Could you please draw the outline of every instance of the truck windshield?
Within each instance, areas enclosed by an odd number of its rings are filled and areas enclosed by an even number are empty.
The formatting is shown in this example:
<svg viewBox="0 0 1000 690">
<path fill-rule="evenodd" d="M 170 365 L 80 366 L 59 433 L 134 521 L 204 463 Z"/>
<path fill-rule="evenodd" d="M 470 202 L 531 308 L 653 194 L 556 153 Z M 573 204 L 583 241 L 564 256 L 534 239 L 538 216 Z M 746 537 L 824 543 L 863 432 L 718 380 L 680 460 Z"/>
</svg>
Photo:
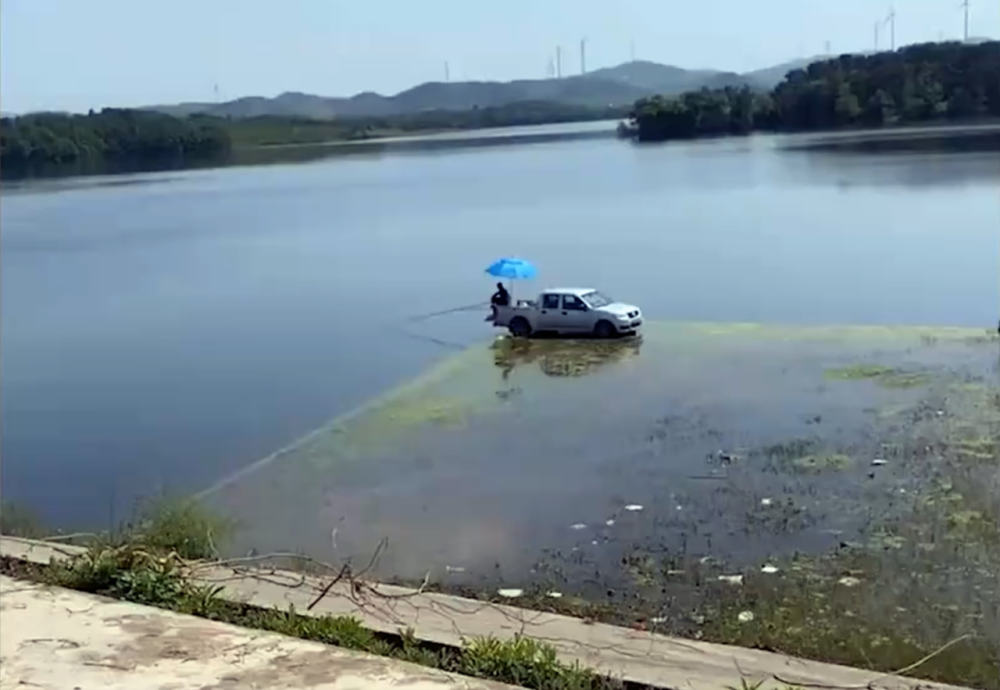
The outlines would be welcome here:
<svg viewBox="0 0 1000 690">
<path fill-rule="evenodd" d="M 614 301 L 597 291 L 592 291 L 582 295 L 582 299 L 592 308 L 598 308 L 609 305 Z"/>
</svg>

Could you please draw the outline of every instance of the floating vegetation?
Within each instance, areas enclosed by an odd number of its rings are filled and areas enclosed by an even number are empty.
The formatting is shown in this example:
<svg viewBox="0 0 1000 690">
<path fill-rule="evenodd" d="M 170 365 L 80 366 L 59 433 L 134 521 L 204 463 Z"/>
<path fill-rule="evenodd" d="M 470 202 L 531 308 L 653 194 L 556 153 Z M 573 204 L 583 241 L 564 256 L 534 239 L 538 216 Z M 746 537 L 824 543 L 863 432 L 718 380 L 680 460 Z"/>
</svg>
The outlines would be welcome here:
<svg viewBox="0 0 1000 690">
<path fill-rule="evenodd" d="M 873 379 L 893 374 L 896 370 L 890 367 L 880 365 L 868 364 L 856 364 L 844 367 L 831 369 L 826 370 L 825 374 L 827 378 L 837 380 L 850 380 Z"/>
<path fill-rule="evenodd" d="M 832 454 L 814 455 L 808 455 L 793 459 L 790 463 L 790 467 L 795 471 L 811 473 L 818 473 L 830 471 L 842 471 L 849 468 L 853 465 L 853 460 L 848 456 L 843 454 L 833 453 Z"/>
<path fill-rule="evenodd" d="M 959 455 L 963 458 L 981 461 L 998 460 L 998 443 L 996 438 L 986 437 L 978 437 L 980 438 L 967 439 L 959 441 L 957 451 Z"/>
<path fill-rule="evenodd" d="M 840 368 L 826 369 L 825 374 L 826 378 L 833 380 L 871 380 L 881 386 L 888 388 L 909 388 L 927 385 L 931 379 L 929 373 L 908 371 L 882 365 L 872 364 L 856 364 Z"/>
</svg>

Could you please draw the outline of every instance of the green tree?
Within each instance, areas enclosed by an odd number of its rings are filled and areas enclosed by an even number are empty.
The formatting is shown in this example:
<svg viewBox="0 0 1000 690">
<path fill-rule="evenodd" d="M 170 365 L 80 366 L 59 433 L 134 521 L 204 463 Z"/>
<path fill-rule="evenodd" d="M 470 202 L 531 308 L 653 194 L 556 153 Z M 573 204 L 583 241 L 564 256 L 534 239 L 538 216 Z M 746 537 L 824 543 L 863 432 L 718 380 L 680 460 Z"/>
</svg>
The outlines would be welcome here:
<svg viewBox="0 0 1000 690">
<path fill-rule="evenodd" d="M 947 113 L 949 117 L 954 118 L 972 117 L 980 114 L 983 108 L 982 101 L 964 87 L 958 87 L 950 96 L 947 103 Z"/>
<path fill-rule="evenodd" d="M 837 123 L 841 125 L 845 125 L 853 123 L 861 113 L 861 109 L 857 97 L 851 90 L 850 85 L 846 82 L 842 82 L 839 88 L 834 106 L 834 110 Z"/>
<path fill-rule="evenodd" d="M 866 104 L 863 116 L 865 122 L 870 125 L 879 126 L 893 122 L 896 117 L 896 108 L 895 103 L 891 95 L 882 89 L 878 89 L 869 99 Z"/>
</svg>

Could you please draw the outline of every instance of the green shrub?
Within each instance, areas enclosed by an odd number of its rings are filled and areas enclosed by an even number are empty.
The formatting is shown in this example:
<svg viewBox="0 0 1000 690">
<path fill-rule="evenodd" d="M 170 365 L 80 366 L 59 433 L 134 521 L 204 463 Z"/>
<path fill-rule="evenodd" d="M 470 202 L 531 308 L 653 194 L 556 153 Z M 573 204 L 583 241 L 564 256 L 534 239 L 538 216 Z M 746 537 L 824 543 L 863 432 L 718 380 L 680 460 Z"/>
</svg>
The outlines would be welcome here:
<svg viewBox="0 0 1000 690">
<path fill-rule="evenodd" d="M 557 660 L 555 649 L 551 646 L 523 636 L 518 636 L 509 640 L 500 640 L 492 637 L 478 638 L 469 641 L 462 647 L 457 670 L 467 675 L 489 678 L 518 685 L 541 689 L 562 690 L 593 688 L 597 679 L 592 672 L 575 664 L 571 666 L 563 664 Z"/>
<path fill-rule="evenodd" d="M 163 552 L 174 552 L 184 559 L 203 559 L 216 557 L 216 544 L 231 532 L 233 523 L 215 515 L 193 500 L 164 497 L 140 505 L 135 522 L 126 528 L 122 538 L 131 543 L 139 543 L 151 550 Z"/>
</svg>

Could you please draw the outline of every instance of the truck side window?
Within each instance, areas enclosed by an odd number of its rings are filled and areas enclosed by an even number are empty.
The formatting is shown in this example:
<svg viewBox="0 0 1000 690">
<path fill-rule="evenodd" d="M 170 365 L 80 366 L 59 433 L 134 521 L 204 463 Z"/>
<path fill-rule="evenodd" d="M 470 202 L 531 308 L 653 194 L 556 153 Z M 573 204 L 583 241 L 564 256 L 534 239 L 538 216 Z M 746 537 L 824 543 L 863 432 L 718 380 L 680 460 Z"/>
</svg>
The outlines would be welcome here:
<svg viewBox="0 0 1000 690">
<path fill-rule="evenodd" d="M 585 303 L 574 295 L 563 295 L 563 309 L 568 310 L 573 310 L 582 311 L 586 309 Z"/>
<path fill-rule="evenodd" d="M 558 309 L 560 296 L 557 294 L 544 294 L 542 300 L 542 307 L 546 309 Z"/>
</svg>

